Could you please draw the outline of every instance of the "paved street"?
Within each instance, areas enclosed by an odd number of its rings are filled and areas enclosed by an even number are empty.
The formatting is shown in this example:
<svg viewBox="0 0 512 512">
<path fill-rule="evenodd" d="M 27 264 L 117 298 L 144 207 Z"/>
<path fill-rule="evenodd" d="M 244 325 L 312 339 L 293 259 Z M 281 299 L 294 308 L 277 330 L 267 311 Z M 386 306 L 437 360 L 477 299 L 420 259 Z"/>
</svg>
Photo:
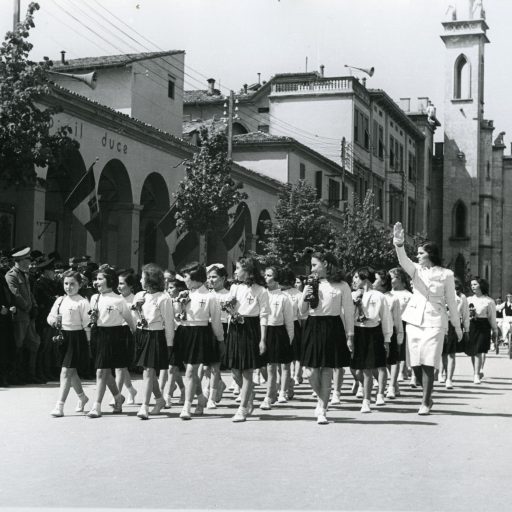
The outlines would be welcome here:
<svg viewBox="0 0 512 512">
<path fill-rule="evenodd" d="M 1 472 L 0 493 L 2 507 L 33 507 L 221 509 L 442 510 L 507 510 L 512 499 L 510 472 L 512 400 L 512 362 L 504 356 L 490 355 L 486 364 L 484 382 L 479 386 L 472 385 L 469 359 L 458 358 L 455 390 L 447 391 L 440 385 L 436 385 L 433 415 L 422 417 L 417 415 L 419 392 L 404 385 L 402 397 L 369 415 L 359 414 L 360 402 L 349 394 L 351 378 L 343 384 L 343 404 L 329 411 L 330 425 L 318 426 L 313 417 L 313 401 L 309 387 L 303 384 L 293 402 L 264 413 L 258 410 L 245 424 L 233 424 L 230 420 L 236 406 L 229 392 L 219 409 L 188 422 L 179 420 L 179 406 L 145 423 L 136 417 L 137 406 L 125 407 L 126 414 L 93 420 L 74 413 L 75 397 L 71 393 L 66 408 L 67 416 L 56 420 L 48 415 L 57 397 L 56 383 L 35 387 L 0 389 Z M 94 385 L 87 382 L 86 392 L 92 398 Z"/>
</svg>

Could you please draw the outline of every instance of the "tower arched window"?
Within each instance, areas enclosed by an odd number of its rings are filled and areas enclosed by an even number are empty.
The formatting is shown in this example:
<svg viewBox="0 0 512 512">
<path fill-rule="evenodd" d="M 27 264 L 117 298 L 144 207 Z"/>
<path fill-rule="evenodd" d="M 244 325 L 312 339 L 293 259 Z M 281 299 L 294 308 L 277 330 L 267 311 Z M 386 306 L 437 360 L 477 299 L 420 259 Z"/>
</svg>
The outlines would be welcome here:
<svg viewBox="0 0 512 512">
<path fill-rule="evenodd" d="M 490 234 L 490 217 L 489 213 L 486 213 L 485 222 L 485 234 L 488 235 Z"/>
<path fill-rule="evenodd" d="M 455 205 L 453 213 L 453 218 L 454 236 L 457 238 L 462 238 L 466 237 L 467 229 L 467 209 L 465 205 L 462 201 L 458 201 Z"/>
<path fill-rule="evenodd" d="M 454 99 L 467 99 L 471 98 L 471 67 L 469 62 L 465 55 L 461 54 L 457 59 L 455 63 L 454 74 Z"/>
</svg>

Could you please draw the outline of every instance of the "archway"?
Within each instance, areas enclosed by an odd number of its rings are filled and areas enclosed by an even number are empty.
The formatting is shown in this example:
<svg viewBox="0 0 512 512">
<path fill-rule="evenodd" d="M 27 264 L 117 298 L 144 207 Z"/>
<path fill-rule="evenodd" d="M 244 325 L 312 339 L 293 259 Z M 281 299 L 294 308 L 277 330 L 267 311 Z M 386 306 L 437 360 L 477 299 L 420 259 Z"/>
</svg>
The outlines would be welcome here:
<svg viewBox="0 0 512 512">
<path fill-rule="evenodd" d="M 164 268 L 168 267 L 169 255 L 169 251 L 163 233 L 158 227 L 158 223 L 169 209 L 169 192 L 164 179 L 161 174 L 154 172 L 147 176 L 142 187 L 140 203 L 142 208 L 140 216 L 139 243 L 139 267 L 146 263 L 153 262 Z"/>
<path fill-rule="evenodd" d="M 237 135 L 244 134 L 248 133 L 248 131 L 244 125 L 239 122 L 234 122 L 232 126 L 233 134 L 233 135 Z"/>
<path fill-rule="evenodd" d="M 43 252 L 47 254 L 57 251 L 64 261 L 73 256 L 85 255 L 87 250 L 87 232 L 85 228 L 65 205 L 65 200 L 86 172 L 86 166 L 78 150 L 69 150 L 58 166 L 49 166 L 46 177 L 45 206 L 45 219 L 36 223 L 37 237 L 43 240 Z"/>
<path fill-rule="evenodd" d="M 98 197 L 102 223 L 98 255 L 101 263 L 107 263 L 122 268 L 132 267 L 132 257 L 135 251 L 133 241 L 138 234 L 138 212 L 134 206 L 130 179 L 127 171 L 123 163 L 116 158 L 108 162 L 102 170 L 98 184 Z"/>
<path fill-rule="evenodd" d="M 257 236 L 256 245 L 256 250 L 257 254 L 264 254 L 264 243 L 268 240 L 268 236 L 266 232 L 268 228 L 267 224 L 271 219 L 269 212 L 267 210 L 263 210 L 260 214 L 257 225 L 256 232 L 256 238 Z"/>
<path fill-rule="evenodd" d="M 453 208 L 453 233 L 454 237 L 459 238 L 463 238 L 467 236 L 467 209 L 463 201 L 459 200 L 455 204 Z"/>
<path fill-rule="evenodd" d="M 456 258 L 455 260 L 454 271 L 455 277 L 459 278 L 463 284 L 464 287 L 465 283 L 466 261 L 463 254 L 459 253 Z"/>
<path fill-rule="evenodd" d="M 454 70 L 454 99 L 467 99 L 471 98 L 471 70 L 470 63 L 465 55 L 461 54 L 456 60 Z"/>
</svg>

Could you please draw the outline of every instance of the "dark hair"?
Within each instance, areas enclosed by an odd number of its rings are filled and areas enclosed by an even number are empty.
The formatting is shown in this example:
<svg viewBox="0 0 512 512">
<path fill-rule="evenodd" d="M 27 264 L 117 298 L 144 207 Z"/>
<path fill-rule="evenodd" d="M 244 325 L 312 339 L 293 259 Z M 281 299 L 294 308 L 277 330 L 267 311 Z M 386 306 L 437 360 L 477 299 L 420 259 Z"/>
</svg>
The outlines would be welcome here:
<svg viewBox="0 0 512 512">
<path fill-rule="evenodd" d="M 133 292 L 136 285 L 136 279 L 135 274 L 131 271 L 126 271 L 121 273 L 120 273 L 118 277 L 122 277 L 124 280 L 127 286 L 129 286 Z"/>
<path fill-rule="evenodd" d="M 285 268 L 281 270 L 281 279 L 280 284 L 282 284 L 286 286 L 294 286 L 296 277 L 295 273 L 289 268 Z M 296 276 L 299 277 L 301 276 Z"/>
<path fill-rule="evenodd" d="M 244 284 L 248 286 L 252 286 L 253 284 L 257 284 L 263 286 L 265 285 L 265 281 L 261 273 L 259 264 L 255 258 L 249 257 L 240 257 L 237 261 L 241 268 L 249 274 L 249 276 L 246 280 Z"/>
<path fill-rule="evenodd" d="M 104 264 L 99 266 L 98 270 L 94 272 L 93 277 L 96 278 L 99 274 L 103 275 L 106 281 L 108 288 L 112 289 L 116 289 L 118 285 L 118 277 L 114 269 L 106 264 Z"/>
<path fill-rule="evenodd" d="M 472 277 L 471 281 L 477 281 L 480 287 L 480 290 L 483 295 L 489 296 L 489 284 L 487 280 L 478 276 L 474 277 Z"/>
<path fill-rule="evenodd" d="M 463 290 L 463 284 L 461 280 L 458 277 L 454 277 L 454 283 L 456 292 L 458 291 L 462 292 Z"/>
<path fill-rule="evenodd" d="M 208 275 L 211 272 L 216 272 L 219 277 L 227 277 L 227 271 L 225 267 L 215 266 L 214 264 L 207 272 Z"/>
<path fill-rule="evenodd" d="M 389 275 L 391 276 L 394 274 L 404 285 L 407 290 L 411 291 L 410 283 L 410 279 L 409 276 L 402 267 L 394 267 L 388 271 Z"/>
<path fill-rule="evenodd" d="M 374 271 L 369 267 L 361 267 L 354 273 L 362 280 L 367 280 L 371 282 L 372 284 L 375 280 L 375 271 Z"/>
<path fill-rule="evenodd" d="M 205 282 L 207 278 L 205 266 L 197 262 L 192 262 L 181 268 L 180 273 L 181 275 L 188 274 L 191 280 L 198 282 L 203 283 Z"/>
<path fill-rule="evenodd" d="M 72 278 L 76 280 L 79 285 L 81 285 L 83 281 L 83 277 L 81 273 L 77 271 L 71 270 L 73 269 L 67 269 L 61 276 L 62 282 L 63 282 L 65 278 Z"/>
<path fill-rule="evenodd" d="M 386 270 L 379 270 L 374 273 L 380 277 L 383 289 L 388 293 L 391 289 L 391 278 L 389 274 Z"/>
<path fill-rule="evenodd" d="M 311 253 L 311 257 L 319 260 L 325 265 L 326 269 L 326 277 L 329 282 L 341 282 L 345 280 L 344 274 L 340 267 L 337 258 L 333 254 L 329 252 L 316 251 Z"/>
<path fill-rule="evenodd" d="M 433 242 L 428 241 L 418 246 L 424 249 L 427 253 L 430 260 L 434 266 L 442 266 L 442 262 L 439 247 Z"/>
<path fill-rule="evenodd" d="M 155 292 L 160 291 L 164 291 L 165 287 L 164 275 L 162 269 L 154 263 L 150 263 L 142 266 L 142 273 L 145 277 L 146 291 L 151 291 Z"/>
<path fill-rule="evenodd" d="M 172 284 L 177 291 L 183 291 L 187 289 L 187 288 L 184 282 L 181 280 L 174 278 L 175 279 L 170 279 L 168 282 L 168 284 Z"/>
<path fill-rule="evenodd" d="M 281 284 L 282 280 L 282 270 L 275 266 L 276 265 L 265 266 L 265 272 L 268 270 L 272 270 L 274 277 L 274 281 L 280 284 Z"/>
</svg>

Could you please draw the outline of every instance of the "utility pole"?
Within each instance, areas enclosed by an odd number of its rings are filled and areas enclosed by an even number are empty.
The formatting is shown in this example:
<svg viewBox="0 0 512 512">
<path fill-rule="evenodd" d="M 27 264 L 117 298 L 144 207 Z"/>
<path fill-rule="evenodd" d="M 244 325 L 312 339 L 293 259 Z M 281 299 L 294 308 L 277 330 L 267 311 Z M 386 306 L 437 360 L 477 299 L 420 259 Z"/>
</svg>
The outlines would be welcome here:
<svg viewBox="0 0 512 512">
<path fill-rule="evenodd" d="M 235 100 L 235 95 L 233 90 L 231 90 L 226 102 L 224 104 L 224 116 L 222 119 L 227 125 L 227 129 L 228 147 L 227 158 L 232 160 L 233 129 L 233 121 L 239 119 L 238 110 L 238 99 Z"/>
<path fill-rule="evenodd" d="M 15 31 L 20 21 L 20 0 L 14 0 L 13 20 L 13 31 Z"/>
</svg>

